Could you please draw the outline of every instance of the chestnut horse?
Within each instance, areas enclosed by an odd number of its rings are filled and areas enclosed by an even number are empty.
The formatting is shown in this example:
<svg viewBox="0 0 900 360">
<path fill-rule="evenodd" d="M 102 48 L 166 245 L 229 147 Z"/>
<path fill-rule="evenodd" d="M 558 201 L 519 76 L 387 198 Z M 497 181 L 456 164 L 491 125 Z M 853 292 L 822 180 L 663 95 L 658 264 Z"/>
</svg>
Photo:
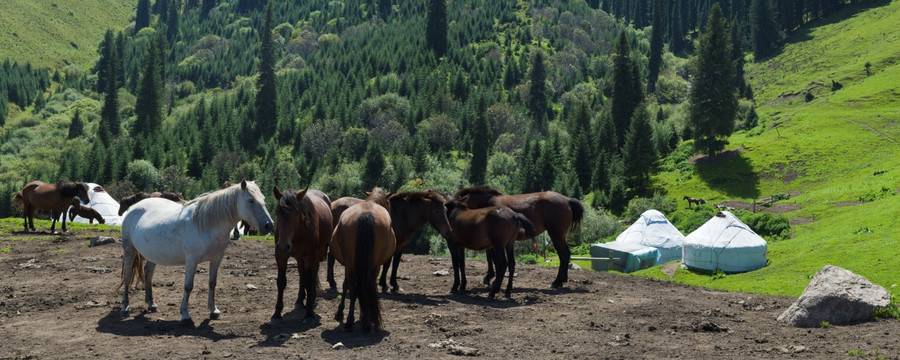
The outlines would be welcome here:
<svg viewBox="0 0 900 360">
<path fill-rule="evenodd" d="M 694 198 L 686 195 L 682 198 L 687 201 L 690 209 L 695 203 L 696 205 L 707 204 L 707 201 L 703 199 Z"/>
<path fill-rule="evenodd" d="M 278 270 L 277 279 L 278 290 L 275 311 L 271 318 L 272 322 L 282 319 L 283 296 L 287 281 L 286 274 L 289 257 L 295 258 L 300 276 L 298 297 L 294 309 L 299 309 L 305 298 L 305 313 L 304 322 L 315 320 L 316 295 L 319 285 L 318 277 L 320 262 L 324 257 L 332 234 L 333 224 L 330 199 L 322 191 L 305 189 L 301 191 L 293 190 L 280 191 L 277 186 L 272 188 L 274 196 L 278 203 L 276 208 L 275 247 L 275 257 Z"/>
<path fill-rule="evenodd" d="M 142 200 L 149 198 L 162 198 L 170 200 L 174 202 L 182 202 L 185 200 L 181 194 L 163 191 L 165 192 L 156 192 L 148 193 L 140 192 L 130 196 L 126 197 L 121 200 L 118 215 L 121 216 L 127 211 L 129 207 Z"/>
<path fill-rule="evenodd" d="M 68 213 L 69 217 L 69 221 L 73 221 L 76 215 L 84 218 L 89 219 L 89 223 L 93 224 L 94 220 L 97 220 L 99 224 L 105 224 L 105 219 L 93 208 L 82 205 L 78 202 L 74 202 Z"/>
<path fill-rule="evenodd" d="M 466 196 L 466 202 L 470 208 L 480 208 L 492 206 L 505 206 L 518 213 L 522 214 L 532 222 L 535 228 L 535 236 L 547 231 L 560 259 L 560 263 L 557 276 L 551 285 L 552 288 L 558 288 L 568 281 L 568 270 L 571 254 L 566 241 L 566 233 L 580 226 L 585 209 L 579 200 L 567 197 L 556 192 L 550 191 L 513 195 L 505 195 L 494 189 L 484 186 L 475 186 L 458 191 L 453 198 L 458 200 Z M 493 268 L 489 262 L 488 273 L 483 281 L 487 283 L 494 275 Z M 517 240 L 524 240 L 530 238 L 520 234 Z"/>
<path fill-rule="evenodd" d="M 35 230 L 33 222 L 34 211 L 38 209 L 50 210 L 52 215 L 54 214 L 51 226 L 50 232 L 55 234 L 55 225 L 59 214 L 64 214 L 75 198 L 77 197 L 85 202 L 89 202 L 88 187 L 86 183 L 78 182 L 72 183 L 61 181 L 56 184 L 50 184 L 39 181 L 32 181 L 24 186 L 21 192 L 21 201 L 24 211 L 24 231 Z M 66 231 L 66 221 L 64 216 L 62 222 L 62 232 Z"/>
<path fill-rule="evenodd" d="M 505 293 L 506 298 L 510 298 L 515 267 L 514 243 L 518 237 L 531 238 L 535 236 L 535 229 L 533 224 L 523 215 L 503 206 L 496 206 L 474 209 L 469 209 L 464 201 L 454 201 L 447 203 L 447 208 L 452 229 L 452 236 L 447 238 L 447 244 L 451 255 L 454 272 L 454 282 L 450 292 L 466 292 L 465 259 L 465 249 L 480 250 L 492 249 L 488 254 L 488 262 L 496 266 L 497 275 L 495 281 L 490 285 L 488 298 L 492 300 L 500 288 L 508 266 L 510 275 Z"/>
<path fill-rule="evenodd" d="M 368 196 L 367 200 L 346 208 L 335 226 L 332 238 L 332 252 L 336 260 L 345 266 L 345 274 L 342 297 L 334 320 L 343 323 L 343 315 L 346 298 L 350 297 L 350 305 L 347 320 L 344 324 L 346 330 L 351 331 L 353 326 L 355 302 L 359 298 L 362 330 L 368 331 L 373 324 L 376 333 L 381 331 L 382 325 L 381 311 L 378 300 L 376 279 L 378 266 L 388 261 L 395 252 L 396 244 L 394 233 L 391 227 L 390 206 L 386 193 L 376 187 Z"/>
<path fill-rule="evenodd" d="M 383 291 L 387 291 L 387 270 L 392 269 L 390 278 L 391 292 L 401 291 L 397 281 L 397 271 L 404 248 L 410 243 L 415 232 L 427 223 L 429 224 L 445 238 L 450 236 L 451 227 L 448 220 L 445 206 L 447 197 L 443 194 L 435 190 L 430 189 L 422 192 L 407 192 L 389 195 L 392 228 L 396 236 L 397 246 L 391 261 L 387 262 L 383 265 L 379 283 Z M 332 213 L 336 220 L 346 208 L 364 200 L 349 197 L 337 199 L 332 205 Z M 329 256 L 328 280 L 330 284 L 334 285 L 333 270 L 334 258 Z"/>
</svg>

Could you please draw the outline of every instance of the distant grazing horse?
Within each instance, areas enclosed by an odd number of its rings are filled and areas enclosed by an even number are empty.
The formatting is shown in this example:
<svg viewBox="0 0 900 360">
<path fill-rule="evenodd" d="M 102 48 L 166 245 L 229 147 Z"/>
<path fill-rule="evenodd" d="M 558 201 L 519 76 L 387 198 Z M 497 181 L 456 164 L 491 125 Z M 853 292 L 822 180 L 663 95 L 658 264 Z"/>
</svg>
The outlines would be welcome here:
<svg viewBox="0 0 900 360">
<path fill-rule="evenodd" d="M 387 271 L 392 268 L 390 282 L 393 292 L 400 291 L 397 279 L 397 269 L 401 259 L 403 249 L 409 244 L 416 231 L 428 223 L 444 237 L 450 236 L 451 227 L 448 220 L 445 206 L 447 197 L 435 190 L 430 189 L 422 192 L 408 192 L 389 195 L 390 208 L 392 228 L 397 240 L 397 246 L 391 262 L 387 262 L 383 265 L 379 283 L 383 291 L 387 291 Z M 336 220 L 346 208 L 364 200 L 348 197 L 338 199 L 332 203 L 332 213 Z M 333 257 L 329 257 L 328 280 L 330 284 L 334 284 L 333 269 Z"/>
<path fill-rule="evenodd" d="M 220 319 L 221 313 L 215 305 L 215 289 L 218 270 L 229 244 L 228 233 L 238 220 L 246 219 L 256 226 L 272 231 L 274 226 L 265 206 L 264 196 L 255 183 L 243 181 L 238 185 L 205 194 L 183 204 L 175 203 L 161 198 L 149 198 L 134 205 L 125 217 L 122 224 L 123 270 L 120 286 L 125 285 L 120 314 L 123 318 L 129 314 L 129 290 L 136 277 L 145 284 L 145 300 L 151 313 L 159 310 L 152 297 L 152 278 L 156 264 L 171 266 L 185 264 L 184 294 L 180 309 L 182 322 L 192 324 L 192 319 L 188 312 L 188 300 L 194 284 L 194 277 L 199 263 L 209 261 L 209 286 L 208 303 L 211 319 Z M 141 268 L 144 258 L 147 264 Z"/>
<path fill-rule="evenodd" d="M 305 298 L 306 311 L 303 322 L 315 320 L 316 295 L 319 285 L 319 263 L 324 259 L 333 229 L 333 223 L 330 200 L 323 192 L 316 190 L 287 190 L 282 193 L 277 187 L 273 187 L 273 194 L 278 203 L 276 209 L 275 246 L 275 257 L 278 270 L 277 279 L 278 294 L 274 313 L 271 318 L 273 322 L 282 319 L 283 299 L 284 291 L 287 283 L 286 274 L 289 257 L 296 258 L 299 275 L 299 291 L 294 310 L 299 309 Z"/>
<path fill-rule="evenodd" d="M 32 181 L 24 186 L 21 192 L 21 200 L 24 210 L 24 231 L 35 230 L 33 220 L 34 211 L 38 209 L 50 210 L 51 214 L 54 214 L 51 226 L 50 232 L 55 234 L 55 225 L 59 214 L 64 214 L 76 197 L 86 202 L 89 202 L 88 189 L 88 185 L 80 182 L 71 183 L 61 181 L 56 184 L 49 184 L 39 181 Z M 62 222 L 62 232 L 66 231 L 66 221 L 64 216 Z"/>
<path fill-rule="evenodd" d="M 451 256 L 454 272 L 454 282 L 450 292 L 466 292 L 465 259 L 465 249 L 480 250 L 494 249 L 488 255 L 488 261 L 496 267 L 497 275 L 489 290 L 488 298 L 493 299 L 502 285 L 503 278 L 508 266 L 510 274 L 505 294 L 508 299 L 511 295 L 511 291 L 515 266 L 514 244 L 518 237 L 532 238 L 536 235 L 534 226 L 524 215 L 515 212 L 504 206 L 497 206 L 475 209 L 469 209 L 464 201 L 453 200 L 447 204 L 452 231 L 452 235 L 446 239 Z"/>
<path fill-rule="evenodd" d="M 93 224 L 94 220 L 98 221 L 99 224 L 106 224 L 104 219 L 95 209 L 83 205 L 78 202 L 72 204 L 72 207 L 70 208 L 68 213 L 69 217 L 69 221 L 73 221 L 76 215 L 89 220 L 89 224 Z"/>
<path fill-rule="evenodd" d="M 693 205 L 707 204 L 707 201 L 703 199 L 694 198 L 686 195 L 682 199 L 687 200 L 689 207 L 689 208 Z"/>
<path fill-rule="evenodd" d="M 559 256 L 560 262 L 558 274 L 551 287 L 558 288 L 568 281 L 568 269 L 571 253 L 566 242 L 566 233 L 580 226 L 583 217 L 584 209 L 580 201 L 552 191 L 540 192 L 515 195 L 505 195 L 500 192 L 489 187 L 481 186 L 475 186 L 458 191 L 453 198 L 458 200 L 465 197 L 469 208 L 480 208 L 492 206 L 505 206 L 518 213 L 522 214 L 532 222 L 535 228 L 535 236 L 547 231 Z M 490 262 L 488 272 L 484 280 L 485 284 L 495 275 Z M 524 235 L 520 235 L 517 240 L 524 240 L 530 238 Z"/>
<path fill-rule="evenodd" d="M 183 202 L 185 198 L 180 194 L 171 192 L 167 192 L 156 192 L 148 193 L 140 192 L 130 196 L 126 197 L 121 200 L 118 215 L 122 216 L 131 206 L 140 201 L 149 198 L 161 198 L 176 202 Z"/>
<path fill-rule="evenodd" d="M 345 266 L 345 274 L 342 299 L 334 319 L 342 323 L 346 298 L 351 298 L 345 329 L 350 332 L 353 328 L 355 301 L 359 298 L 362 330 L 369 331 L 372 324 L 376 333 L 381 331 L 382 325 L 381 309 L 379 305 L 376 282 L 377 268 L 389 260 L 396 250 L 396 240 L 391 226 L 390 205 L 385 193 L 376 187 L 366 200 L 346 209 L 338 220 L 332 236 L 332 251 L 336 260 Z"/>
</svg>

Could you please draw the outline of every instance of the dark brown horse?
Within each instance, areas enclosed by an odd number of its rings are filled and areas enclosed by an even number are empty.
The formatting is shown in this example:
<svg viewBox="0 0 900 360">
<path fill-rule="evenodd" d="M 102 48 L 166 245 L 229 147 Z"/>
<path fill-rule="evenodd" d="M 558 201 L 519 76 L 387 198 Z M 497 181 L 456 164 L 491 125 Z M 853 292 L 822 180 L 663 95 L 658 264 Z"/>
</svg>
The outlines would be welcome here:
<svg viewBox="0 0 900 360">
<path fill-rule="evenodd" d="M 379 305 L 376 279 L 378 266 L 388 261 L 396 250 L 396 240 L 391 226 L 390 205 L 385 193 L 376 188 L 365 201 L 349 207 L 343 212 L 334 229 L 332 240 L 332 252 L 337 261 L 345 266 L 345 274 L 342 299 L 334 319 L 342 323 L 344 319 L 343 313 L 346 299 L 350 297 L 350 305 L 347 320 L 344 324 L 346 330 L 353 330 L 355 300 L 359 299 L 361 316 L 360 320 L 363 330 L 368 331 L 372 325 L 376 333 L 382 329 L 381 309 Z"/>
<path fill-rule="evenodd" d="M 450 235 L 451 227 L 448 220 L 445 207 L 447 196 L 435 190 L 430 189 L 422 192 L 407 192 L 389 195 L 392 228 L 396 236 L 397 246 L 391 261 L 383 265 L 379 284 L 383 291 L 387 291 L 387 271 L 392 268 L 390 282 L 393 292 L 401 291 L 397 281 L 397 271 L 404 248 L 410 243 L 415 232 L 427 223 L 440 233 L 445 239 Z M 337 220 L 345 209 L 364 200 L 350 197 L 342 197 L 332 203 L 332 214 Z M 328 281 L 331 286 L 335 286 L 333 271 L 334 257 L 329 255 L 328 272 Z"/>
<path fill-rule="evenodd" d="M 51 214 L 54 214 L 51 226 L 50 232 L 55 234 L 55 225 L 59 214 L 65 214 L 66 211 L 76 197 L 89 203 L 88 189 L 88 185 L 84 183 L 78 182 L 72 183 L 61 181 L 56 184 L 49 184 L 39 181 L 32 181 L 24 186 L 21 192 L 21 200 L 24 210 L 24 231 L 35 230 L 33 220 L 34 211 L 38 209 L 50 210 Z M 62 228 L 63 232 L 67 231 L 65 216 L 62 219 Z"/>
<path fill-rule="evenodd" d="M 170 200 L 174 202 L 182 202 L 185 200 L 181 194 L 166 191 L 162 192 L 156 192 L 148 193 L 140 192 L 124 198 L 120 201 L 120 205 L 118 215 L 122 216 L 131 206 L 140 201 L 149 198 L 162 198 Z"/>
<path fill-rule="evenodd" d="M 331 206 L 332 216 L 335 227 L 342 214 L 346 209 L 365 200 L 361 199 L 350 197 L 342 197 L 332 201 Z M 334 276 L 334 269 L 335 259 L 333 254 L 330 250 L 327 256 L 327 270 L 326 279 L 329 284 L 329 291 L 337 292 L 337 285 Z"/>
<path fill-rule="evenodd" d="M 511 292 L 515 265 L 514 244 L 518 237 L 531 238 L 535 236 L 535 229 L 533 224 L 523 215 L 503 206 L 496 206 L 474 209 L 469 209 L 464 201 L 453 201 L 446 204 L 452 229 L 452 236 L 447 238 L 448 248 L 451 254 L 454 271 L 454 282 L 450 292 L 466 292 L 465 259 L 465 249 L 480 250 L 493 249 L 488 254 L 488 262 L 495 265 L 497 273 L 496 278 L 489 288 L 488 298 L 493 299 L 502 285 L 503 278 L 508 266 L 510 275 L 505 293 L 506 298 L 511 297 Z"/>
<path fill-rule="evenodd" d="M 567 232 L 578 227 L 583 219 L 584 208 L 580 201 L 552 191 L 540 192 L 515 195 L 505 195 L 498 191 L 484 186 L 475 186 L 458 191 L 453 198 L 458 200 L 466 196 L 466 202 L 470 208 L 479 208 L 493 206 L 505 206 L 518 213 L 522 214 L 532 222 L 535 228 L 535 236 L 547 231 L 560 259 L 558 274 L 551 287 L 558 288 L 568 281 L 568 270 L 571 254 L 566 241 Z M 493 269 L 489 262 L 488 274 L 485 278 L 485 284 L 494 276 Z M 525 235 L 520 235 L 518 240 L 529 239 Z"/>
<path fill-rule="evenodd" d="M 76 215 L 89 220 L 89 223 L 92 225 L 95 219 L 99 224 L 105 224 L 105 219 L 93 208 L 82 205 L 79 203 L 73 203 L 68 212 L 69 221 L 73 221 Z"/>
<path fill-rule="evenodd" d="M 699 205 L 708 203 L 703 199 L 694 198 L 686 195 L 682 198 L 687 201 L 690 209 L 693 205 Z"/>
<path fill-rule="evenodd" d="M 287 281 L 286 274 L 289 257 L 295 258 L 300 276 L 298 297 L 294 309 L 299 309 L 305 303 L 305 311 L 304 322 L 309 322 L 315 319 L 316 294 L 319 287 L 319 266 L 326 253 L 327 246 L 331 238 L 333 227 L 330 199 L 323 192 L 316 190 L 287 190 L 282 193 L 277 187 L 273 187 L 273 193 L 278 203 L 276 209 L 275 246 L 275 257 L 278 270 L 277 279 L 278 290 L 275 311 L 272 317 L 273 322 L 282 319 L 283 296 Z"/>
</svg>

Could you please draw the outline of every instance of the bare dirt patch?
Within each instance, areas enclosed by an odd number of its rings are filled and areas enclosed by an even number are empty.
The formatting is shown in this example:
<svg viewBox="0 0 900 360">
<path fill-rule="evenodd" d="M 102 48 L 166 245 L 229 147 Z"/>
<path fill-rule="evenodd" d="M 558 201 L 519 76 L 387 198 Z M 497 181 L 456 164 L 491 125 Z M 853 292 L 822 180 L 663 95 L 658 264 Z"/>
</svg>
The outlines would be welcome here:
<svg viewBox="0 0 900 360">
<path fill-rule="evenodd" d="M 861 204 L 864 202 L 858 201 L 847 201 L 845 202 L 839 202 L 831 204 L 834 205 L 836 207 L 841 207 L 856 206 Z"/>
<path fill-rule="evenodd" d="M 796 226 L 808 224 L 813 222 L 818 221 L 818 218 L 812 217 L 796 217 L 798 218 L 793 218 L 789 219 L 790 224 L 794 226 Z"/>
<path fill-rule="evenodd" d="M 570 281 L 564 289 L 548 289 L 557 269 L 530 265 L 518 265 L 512 299 L 487 300 L 485 287 L 476 283 L 485 270 L 485 262 L 471 260 L 466 263 L 471 293 L 460 295 L 449 294 L 452 277 L 431 275 L 437 270 L 450 269 L 450 258 L 406 256 L 400 268 L 404 293 L 382 295 L 385 329 L 384 334 L 347 333 L 332 319 L 339 300 L 332 294 L 318 301 L 319 322 L 303 325 L 300 312 L 289 312 L 281 323 L 269 325 L 276 294 L 274 258 L 272 244 L 242 239 L 231 246 L 218 274 L 217 305 L 224 312 L 222 320 L 206 320 L 207 263 L 198 275 L 189 307 L 197 325 L 181 326 L 178 313 L 184 275 L 182 267 L 157 267 L 153 285 L 160 313 L 147 313 L 141 292 L 133 293 L 131 317 L 118 318 L 120 295 L 114 291 L 119 281 L 122 249 L 118 243 L 89 248 L 86 239 L 99 233 L 75 232 L 48 240 L 23 240 L 24 235 L 0 235 L 0 246 L 11 250 L 0 254 L 0 358 L 344 358 L 376 359 L 389 358 L 452 358 L 461 354 L 487 358 L 569 359 L 586 358 L 676 358 L 701 359 L 740 358 L 841 358 L 853 349 L 894 359 L 900 356 L 897 321 L 883 320 L 850 327 L 836 326 L 808 329 L 791 328 L 774 320 L 795 298 L 712 291 L 651 279 L 582 270 L 570 270 Z M 288 274 L 287 304 L 294 302 L 298 285 L 296 269 Z M 345 346 L 344 350 L 332 349 L 339 342 Z M 344 276 L 338 265 L 338 282 Z"/>
<path fill-rule="evenodd" d="M 791 203 L 781 202 L 775 203 L 767 207 L 760 204 L 756 204 L 755 209 L 752 203 L 735 200 L 726 200 L 717 204 L 736 209 L 741 209 L 750 211 L 767 212 L 778 215 L 802 209 L 799 205 Z"/>
</svg>

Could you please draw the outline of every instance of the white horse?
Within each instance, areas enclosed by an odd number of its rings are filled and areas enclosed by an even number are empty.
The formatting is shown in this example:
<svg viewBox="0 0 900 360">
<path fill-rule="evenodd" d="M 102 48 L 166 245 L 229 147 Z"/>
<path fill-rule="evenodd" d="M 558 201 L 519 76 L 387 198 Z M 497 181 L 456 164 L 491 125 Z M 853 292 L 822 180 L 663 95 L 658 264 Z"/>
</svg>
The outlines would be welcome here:
<svg viewBox="0 0 900 360">
<path fill-rule="evenodd" d="M 156 265 L 185 265 L 184 294 L 180 309 L 182 322 L 192 323 L 188 310 L 189 297 L 193 287 L 195 273 L 199 263 L 210 261 L 208 303 L 211 319 L 220 319 L 221 313 L 215 305 L 215 289 L 218 268 L 230 243 L 229 234 L 235 223 L 245 218 L 251 225 L 268 232 L 274 232 L 274 224 L 265 206 L 264 196 L 255 183 L 243 181 L 230 187 L 202 195 L 182 205 L 162 198 L 151 198 L 140 201 L 130 208 L 122 223 L 122 245 L 124 250 L 122 282 L 125 286 L 120 315 L 127 318 L 129 311 L 129 289 L 135 276 L 145 284 L 145 300 L 151 313 L 159 310 L 152 297 L 152 277 Z M 147 265 L 141 266 L 145 258 Z"/>
</svg>

